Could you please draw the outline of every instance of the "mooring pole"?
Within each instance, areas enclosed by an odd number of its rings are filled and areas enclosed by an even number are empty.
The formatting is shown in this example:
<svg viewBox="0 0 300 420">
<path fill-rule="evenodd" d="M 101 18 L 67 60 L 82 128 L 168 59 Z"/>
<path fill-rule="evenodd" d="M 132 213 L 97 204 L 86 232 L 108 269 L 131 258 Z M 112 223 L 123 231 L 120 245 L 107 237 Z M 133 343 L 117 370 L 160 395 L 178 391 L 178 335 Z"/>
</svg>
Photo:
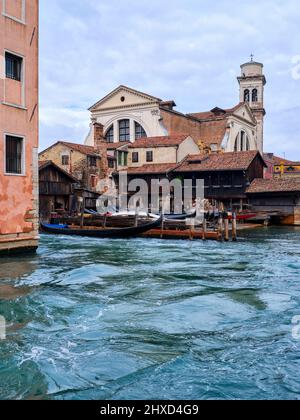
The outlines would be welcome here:
<svg viewBox="0 0 300 420">
<path fill-rule="evenodd" d="M 219 219 L 219 235 L 221 240 L 223 240 L 224 225 L 223 220 L 223 214 L 224 213 L 220 212 Z"/>
<path fill-rule="evenodd" d="M 227 243 L 229 240 L 229 222 L 228 213 L 225 213 L 224 217 L 225 231 L 225 238 L 224 238 Z"/>
<path fill-rule="evenodd" d="M 232 217 L 232 241 L 237 241 L 237 217 L 236 212 L 233 212 Z"/>
<path fill-rule="evenodd" d="M 205 242 L 207 235 L 207 225 L 206 214 L 204 214 L 203 225 L 203 233 L 202 238 Z"/>
<path fill-rule="evenodd" d="M 82 197 L 80 198 L 81 206 L 81 213 L 80 224 L 80 228 L 83 229 L 84 225 L 84 215 L 85 205 L 84 198 Z"/>
</svg>

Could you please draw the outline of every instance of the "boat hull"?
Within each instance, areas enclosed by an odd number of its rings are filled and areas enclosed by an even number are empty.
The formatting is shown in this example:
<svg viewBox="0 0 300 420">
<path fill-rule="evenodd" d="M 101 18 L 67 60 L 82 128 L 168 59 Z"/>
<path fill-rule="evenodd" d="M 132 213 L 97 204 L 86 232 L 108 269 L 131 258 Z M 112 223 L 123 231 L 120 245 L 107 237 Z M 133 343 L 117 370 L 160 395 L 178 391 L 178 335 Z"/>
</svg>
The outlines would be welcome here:
<svg viewBox="0 0 300 420">
<path fill-rule="evenodd" d="M 142 225 L 141 226 L 124 228 L 116 229 L 118 228 L 110 229 L 91 229 L 63 227 L 56 225 L 41 223 L 41 229 L 45 232 L 51 234 L 73 236 L 78 236 L 100 238 L 125 238 L 136 237 L 152 229 L 154 229 L 160 226 L 163 218 L 159 218 L 159 219 L 153 222 Z"/>
</svg>

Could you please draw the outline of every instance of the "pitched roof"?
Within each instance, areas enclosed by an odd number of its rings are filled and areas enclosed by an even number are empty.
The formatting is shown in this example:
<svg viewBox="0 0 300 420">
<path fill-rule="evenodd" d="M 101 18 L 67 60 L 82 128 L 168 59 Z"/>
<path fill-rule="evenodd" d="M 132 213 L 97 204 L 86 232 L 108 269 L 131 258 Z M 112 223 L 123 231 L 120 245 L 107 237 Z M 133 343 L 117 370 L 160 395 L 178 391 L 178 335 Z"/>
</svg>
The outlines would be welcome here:
<svg viewBox="0 0 300 420">
<path fill-rule="evenodd" d="M 206 112 L 202 112 L 187 114 L 188 115 L 193 117 L 201 121 L 213 120 L 220 119 L 226 119 L 231 115 L 245 103 L 239 103 L 239 104 L 232 108 L 228 109 L 222 109 L 217 107 L 210 111 Z"/>
<path fill-rule="evenodd" d="M 230 170 L 234 171 L 243 170 L 247 170 L 255 158 L 259 155 L 265 166 L 265 163 L 262 158 L 259 152 L 255 151 L 250 151 L 246 152 L 234 152 L 213 154 L 205 155 L 203 154 L 190 156 L 186 159 L 183 162 L 174 172 L 194 172 L 215 171 Z"/>
<path fill-rule="evenodd" d="M 118 149 L 122 147 L 128 146 L 132 143 L 128 142 L 118 142 L 114 143 L 108 143 L 107 146 L 107 150 L 114 150 Z"/>
<path fill-rule="evenodd" d="M 162 102 L 162 100 L 161 99 L 148 94 L 129 87 L 124 85 L 121 85 L 115 89 L 103 98 L 98 101 L 93 105 L 89 108 L 89 112 L 94 110 L 101 104 L 110 98 L 118 93 L 119 91 L 124 90 L 144 97 L 145 99 L 150 100 L 156 102 Z"/>
<path fill-rule="evenodd" d="M 75 183 L 78 183 L 79 181 L 79 180 L 69 173 L 57 165 L 52 161 L 50 160 L 46 160 L 48 161 L 39 161 L 38 163 L 39 167 L 39 171 L 40 171 L 48 167 L 48 166 L 52 166 L 58 171 L 62 173 L 72 181 Z"/>
<path fill-rule="evenodd" d="M 291 161 L 286 159 L 269 153 L 265 153 L 263 158 L 270 162 L 274 165 L 295 165 L 300 164 L 300 162 Z"/>
<path fill-rule="evenodd" d="M 80 144 L 61 141 L 60 143 L 65 145 L 66 146 L 83 154 L 88 155 L 96 155 L 98 154 L 96 149 L 92 146 L 88 146 Z"/>
<path fill-rule="evenodd" d="M 189 136 L 190 135 L 184 134 L 179 134 L 177 135 L 154 137 L 142 138 L 129 145 L 129 148 L 145 148 L 166 147 L 171 147 L 178 146 L 186 140 Z"/>
<path fill-rule="evenodd" d="M 247 190 L 247 193 L 252 194 L 259 193 L 263 193 L 270 192 L 268 193 L 285 192 L 300 192 L 300 179 L 295 178 L 284 178 L 282 179 L 255 179 Z"/>
<path fill-rule="evenodd" d="M 98 156 L 97 150 L 93 147 L 80 144 L 63 141 L 59 141 L 57 142 L 45 150 L 40 153 L 40 155 L 51 149 L 60 144 L 61 144 L 71 149 L 79 152 L 86 155 L 96 155 Z"/>
<path fill-rule="evenodd" d="M 146 164 L 140 167 L 133 168 L 129 168 L 127 169 L 127 173 L 132 175 L 133 174 L 139 175 L 140 174 L 165 174 L 175 169 L 178 165 L 179 164 L 170 163 L 168 164 Z"/>
</svg>

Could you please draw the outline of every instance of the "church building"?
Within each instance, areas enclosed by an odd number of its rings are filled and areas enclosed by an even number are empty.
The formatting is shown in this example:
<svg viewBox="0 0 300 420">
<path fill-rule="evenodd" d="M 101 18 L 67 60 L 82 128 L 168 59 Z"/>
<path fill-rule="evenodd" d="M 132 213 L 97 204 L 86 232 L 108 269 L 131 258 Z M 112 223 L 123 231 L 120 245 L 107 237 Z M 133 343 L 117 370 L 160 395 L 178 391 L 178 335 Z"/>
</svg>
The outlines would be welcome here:
<svg viewBox="0 0 300 420">
<path fill-rule="evenodd" d="M 133 143 L 146 138 L 165 138 L 166 142 L 174 136 L 183 135 L 190 136 L 197 144 L 201 152 L 206 153 L 226 152 L 259 151 L 263 154 L 264 120 L 265 115 L 264 102 L 264 87 L 266 83 L 266 79 L 263 73 L 263 64 L 255 62 L 251 56 L 251 61 L 241 66 L 241 74 L 238 78 L 239 88 L 239 104 L 229 109 L 217 107 L 207 112 L 200 112 L 185 114 L 177 111 L 175 102 L 171 100 L 164 100 L 125 86 L 119 87 L 99 101 L 89 109 L 91 113 L 91 128 L 86 140 L 86 145 L 94 146 L 95 133 L 93 132 L 97 124 L 103 126 L 104 136 L 108 144 Z"/>
</svg>

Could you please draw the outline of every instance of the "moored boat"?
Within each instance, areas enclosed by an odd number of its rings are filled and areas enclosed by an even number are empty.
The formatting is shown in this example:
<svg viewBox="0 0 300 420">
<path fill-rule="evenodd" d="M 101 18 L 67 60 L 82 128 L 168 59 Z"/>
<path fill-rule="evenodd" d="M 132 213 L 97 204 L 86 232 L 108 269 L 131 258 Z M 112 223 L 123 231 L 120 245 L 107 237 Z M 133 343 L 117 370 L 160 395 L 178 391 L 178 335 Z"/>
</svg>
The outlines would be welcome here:
<svg viewBox="0 0 300 420">
<path fill-rule="evenodd" d="M 148 231 L 160 227 L 162 220 L 162 216 L 160 218 L 154 221 L 137 226 L 132 227 L 118 228 L 93 228 L 84 227 L 82 228 L 78 226 L 60 225 L 41 223 L 41 228 L 44 232 L 52 234 L 74 236 L 82 236 L 100 238 L 126 238 L 135 237 L 147 232 Z"/>
</svg>

